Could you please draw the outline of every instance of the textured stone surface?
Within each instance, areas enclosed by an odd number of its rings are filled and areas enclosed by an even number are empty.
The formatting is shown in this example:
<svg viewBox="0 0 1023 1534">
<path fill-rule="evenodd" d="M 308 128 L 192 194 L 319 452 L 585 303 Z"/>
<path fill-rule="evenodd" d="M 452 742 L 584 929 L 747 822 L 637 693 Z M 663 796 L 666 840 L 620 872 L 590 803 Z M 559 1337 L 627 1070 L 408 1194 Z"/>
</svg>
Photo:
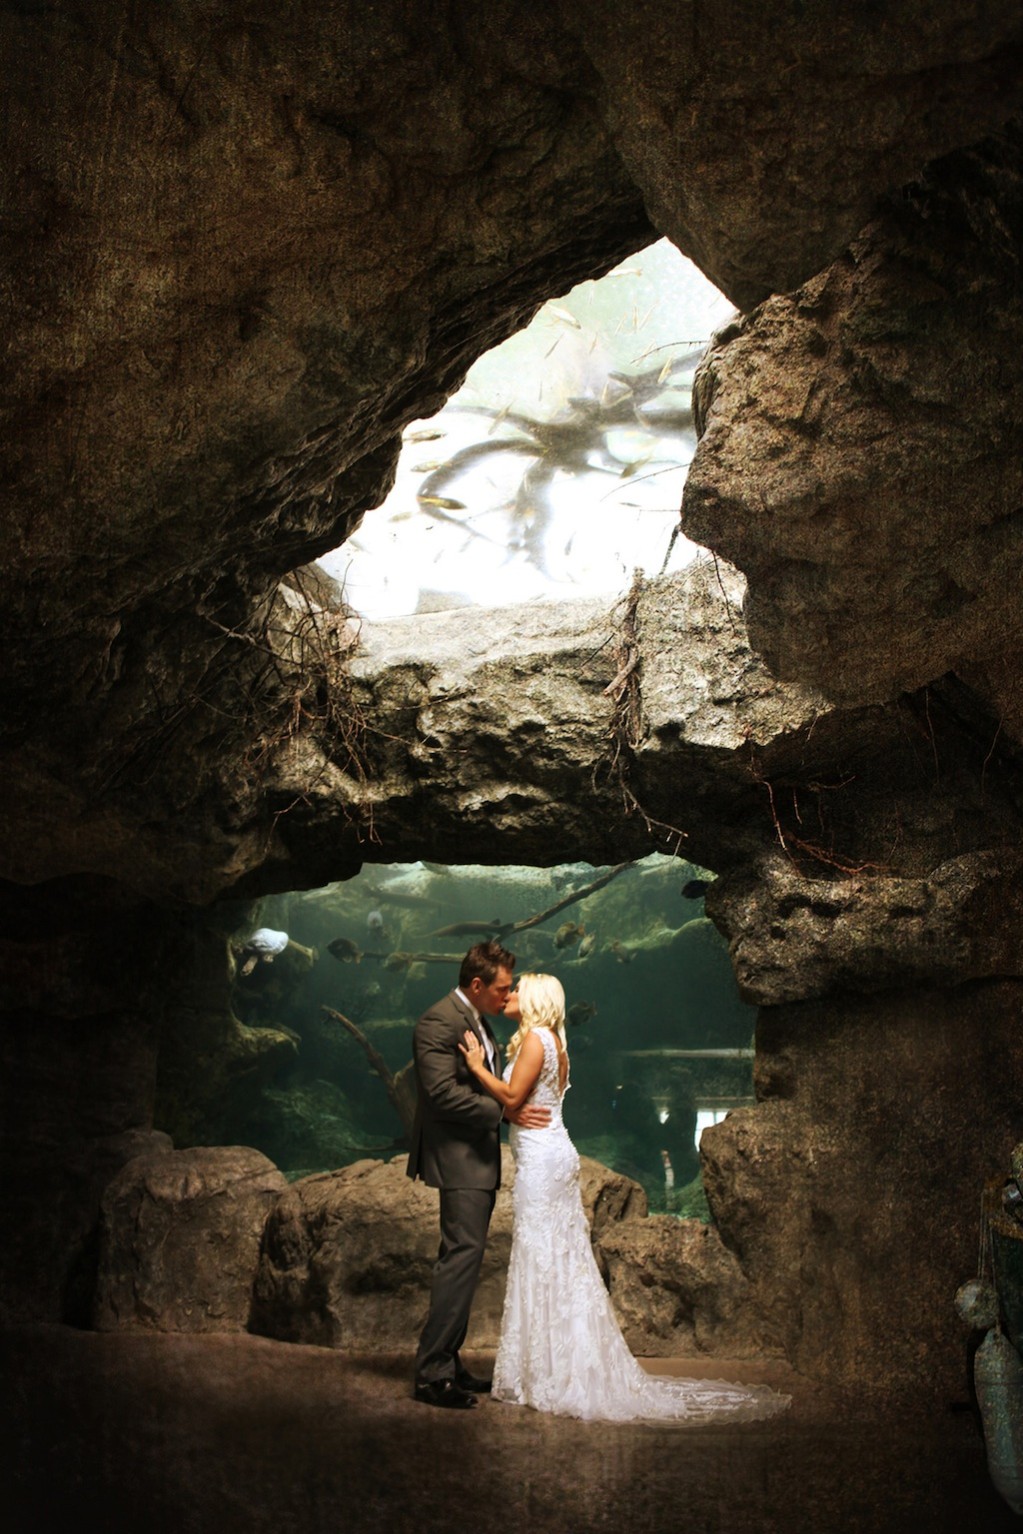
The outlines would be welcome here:
<svg viewBox="0 0 1023 1534">
<path fill-rule="evenodd" d="M 43 877 L 97 864 L 119 842 L 125 863 L 140 857 L 158 878 L 166 856 L 154 823 L 173 817 L 199 886 L 207 852 L 258 796 L 259 742 L 285 728 L 291 703 L 262 647 L 269 597 L 280 575 L 342 541 L 389 488 L 403 424 L 438 407 L 477 356 L 527 320 L 544 297 L 612 265 L 652 235 L 641 202 L 578 81 L 582 63 L 569 39 L 553 49 L 550 18 L 502 3 L 480 9 L 469 27 L 438 5 L 304 3 L 293 9 L 177 3 L 128 19 L 119 4 L 91 1 L 37 14 L 23 8 L 4 17 L 5 77 L 26 93 L 9 118 L 4 168 L 16 217 L 8 227 L 9 312 L 20 318 L 7 335 L 8 619 L 23 642 L 4 668 L 8 802 L 37 837 Z M 54 712 L 44 726 L 33 677 L 48 675 Z M 218 792 L 216 764 L 234 758 L 234 798 Z M 32 877 L 15 855 L 7 871 Z M 75 753 L 63 750 L 75 718 Z"/>
<path fill-rule="evenodd" d="M 963 1334 L 951 1300 L 960 1282 L 976 1273 L 981 1192 L 988 1177 L 1006 1167 L 1018 1133 L 1023 1070 L 1018 1034 L 1023 982 L 977 982 L 946 990 L 921 986 L 867 998 L 831 993 L 826 999 L 761 1010 L 757 1032 L 757 1108 L 737 1110 L 702 1136 L 701 1151 L 709 1202 L 748 1281 L 747 1312 L 764 1343 L 818 1378 L 924 1388 L 935 1397 L 964 1391 Z"/>
<path fill-rule="evenodd" d="M 22 7 L 7 12 L 0 37 L 12 99 L 4 153 L 8 311 L 4 610 L 9 634 L 3 678 L 6 875 L 25 882 L 80 871 L 131 872 L 152 890 L 182 885 L 201 900 L 260 861 L 270 837 L 260 781 L 268 749 L 290 733 L 305 687 L 266 655 L 277 578 L 341 542 L 389 486 L 401 426 L 439 404 L 476 356 L 523 322 L 541 300 L 604 270 L 654 233 L 645 211 L 742 304 L 811 277 L 860 227 L 878 200 L 946 151 L 975 143 L 1019 108 L 1019 17 L 1009 7 L 899 4 L 864 27 L 839 8 L 632 7 L 565 0 L 542 9 L 508 0 L 475 10 L 471 27 L 445 3 L 250 5 L 173 2 L 135 16 L 110 0 L 77 0 L 54 12 Z M 995 248 L 1000 237 L 979 196 L 971 210 Z M 980 294 L 969 314 L 990 325 L 996 316 Z M 979 382 L 994 398 L 1002 387 L 989 369 Z"/>
<path fill-rule="evenodd" d="M 723 870 L 762 868 L 768 892 L 743 916 L 751 982 L 792 996 L 777 974 L 769 847 L 796 861 L 806 970 L 814 989 L 918 976 L 926 931 L 952 943 L 953 977 L 998 970 L 1018 928 L 1011 884 L 968 879 L 964 903 L 985 920 L 990 889 L 1007 895 L 982 943 L 946 912 L 906 943 L 901 915 L 879 947 L 878 924 L 906 878 L 943 890 L 941 867 L 1019 843 L 1021 726 L 1018 509 L 1018 178 L 1014 137 L 981 142 L 1019 109 L 1019 9 L 906 0 L 861 17 L 840 6 L 749 7 L 495 3 L 473 13 L 432 3 L 124 6 L 73 2 L 5 10 L 5 464 L 2 873 L 25 888 L 4 891 L 6 1152 L 31 1170 L 4 1188 L 18 1229 L 12 1311 L 60 1315 L 97 1188 L 58 1178 L 92 1140 L 147 1131 L 161 1015 L 196 1024 L 200 1068 L 232 1041 L 224 1016 L 169 982 L 182 923 L 136 896 L 186 903 L 351 874 L 365 856 L 608 857 L 668 844 Z M 437 621 L 406 631 L 401 666 L 368 634 L 356 690 L 370 726 L 361 774 L 329 693 L 351 650 L 346 616 L 318 586 L 304 617 L 277 580 L 345 537 L 388 487 L 401 426 L 440 403 L 477 354 L 526 319 L 540 300 L 606 268 L 650 236 L 649 213 L 742 304 L 769 298 L 704 373 L 707 422 L 686 500 L 690 527 L 747 569 L 752 639 L 797 685 L 779 688 L 751 651 L 732 601 L 697 612 L 680 586 L 648 593 L 635 613 L 640 654 L 612 740 L 606 614 L 487 631 L 498 664 Z M 939 1324 L 917 1322 L 920 1268 L 933 1315 L 993 1146 L 1010 1114 L 1009 987 L 971 985 L 823 1002 L 812 1042 L 766 1030 L 761 1085 L 776 1099 L 723 1133 L 715 1203 L 724 1242 L 741 1258 L 764 1343 L 838 1372 L 874 1338 L 940 1372 L 957 1353 Z M 918 1078 L 930 1088 L 929 1120 L 905 1133 L 907 1093 Z M 878 883 L 877 898 L 821 896 L 842 875 Z M 883 1061 L 883 1115 L 861 1093 Z M 982 1034 L 969 1004 L 996 997 Z M 879 1272 L 901 1273 L 900 1295 L 880 1291 Z M 950 1181 L 933 1186 L 942 1155 L 956 1159 Z M 919 1256 L 886 1269 L 896 1246 Z"/>
<path fill-rule="evenodd" d="M 607 1269 L 610 1294 L 628 1345 L 637 1356 L 655 1357 L 704 1352 L 740 1357 L 763 1352 L 764 1340 L 757 1330 L 755 1313 L 746 1308 L 747 1284 L 735 1256 L 724 1246 L 718 1228 L 695 1220 L 680 1220 L 665 1214 L 613 1226 L 599 1237 L 599 1249 Z"/>
<path fill-rule="evenodd" d="M 268 1223 L 256 1286 L 252 1330 L 281 1339 L 347 1349 L 412 1350 L 427 1315 L 431 1275 L 438 1247 L 438 1197 L 436 1191 L 406 1177 L 406 1155 L 387 1162 L 363 1161 L 337 1172 L 319 1174 L 292 1184 L 276 1205 Z M 466 1348 L 496 1347 L 511 1240 L 514 1163 L 507 1148 L 502 1152 L 502 1187 L 499 1191 L 472 1313 Z M 646 1213 L 646 1197 L 637 1184 L 583 1157 L 582 1191 L 591 1224 L 602 1233 Z"/>
<path fill-rule="evenodd" d="M 108 1185 L 103 1195 L 97 1287 L 93 1322 L 98 1330 L 239 1331 L 248 1326 L 260 1244 L 269 1210 L 286 1186 L 284 1177 L 260 1152 L 242 1147 L 199 1147 L 140 1156 L 127 1163 Z"/>
<path fill-rule="evenodd" d="M 915 983 L 954 985 L 982 978 L 1023 977 L 1023 861 L 1016 849 L 967 855 L 936 867 L 928 878 L 896 878 L 879 874 L 830 880 L 805 878 L 794 864 L 776 856 L 746 873 L 737 873 L 715 883 L 707 901 L 715 919 L 728 938 L 733 966 L 744 1000 L 767 1006 L 836 992 L 881 991 Z"/>
<path fill-rule="evenodd" d="M 794 293 L 769 300 L 709 357 L 695 386 L 704 403 L 705 428 L 684 491 L 684 522 L 690 537 L 710 544 L 743 569 L 750 583 L 746 609 L 752 643 L 778 674 L 824 687 L 836 702 L 884 699 L 957 669 L 975 679 L 990 664 L 1000 713 L 1018 702 L 997 686 L 997 670 L 1023 643 L 1023 608 L 1004 599 L 1023 577 L 1023 543 L 1019 514 L 1023 484 L 1023 403 L 1018 360 L 1023 334 L 1018 292 L 1023 246 L 1023 175 L 1018 134 L 1012 133 L 936 164 L 884 208 L 837 261 Z M 1017 737 L 1023 718 L 1012 706 L 1005 723 Z"/>
<path fill-rule="evenodd" d="M 372 726 L 366 740 L 368 780 L 347 770 L 344 736 L 297 737 L 281 752 L 267 781 L 268 803 L 290 806 L 279 819 L 259 877 L 287 880 L 290 866 L 329 877 L 330 861 L 370 824 L 392 857 L 489 862 L 500 844 L 502 861 L 544 863 L 582 857 L 598 864 L 644 853 L 672 842 L 630 811 L 610 762 L 616 754 L 612 703 L 604 694 L 618 670 L 622 613 L 598 598 L 487 612 L 453 611 L 369 626 L 353 663 L 357 703 Z M 760 807 L 749 765 L 751 746 L 762 746 L 767 762 L 788 761 L 792 745 L 827 706 L 820 694 L 776 684 L 749 649 L 738 612 L 742 584 L 733 572 L 706 564 L 644 587 L 637 612 L 642 671 L 643 742 L 635 763 L 635 792 L 664 821 L 683 798 L 685 828 L 714 825 L 718 859 L 733 853 L 725 827 Z"/>
<path fill-rule="evenodd" d="M 139 1128 L 91 1138 L 74 1133 L 76 1114 L 64 1102 L 69 1124 L 59 1145 L 46 1147 L 24 1142 L 4 1148 L 0 1163 L 7 1231 L 0 1254 L 0 1323 L 22 1324 L 28 1321 L 62 1321 L 75 1326 L 91 1326 L 96 1282 L 101 1199 L 106 1186 L 127 1162 L 147 1153 L 164 1153 L 173 1147 L 165 1133 Z M 103 1098 L 103 1086 L 96 1084 L 97 1097 Z M 50 1093 L 51 1107 L 59 1095 Z"/>
<path fill-rule="evenodd" d="M 626 7 L 567 0 L 563 8 L 604 85 L 603 108 L 624 161 L 642 189 L 654 223 L 684 249 L 740 307 L 749 307 L 773 291 L 787 291 L 825 263 L 865 222 L 878 193 L 913 179 L 922 164 L 1002 123 L 1019 109 L 1021 31 L 1018 19 L 997 6 L 968 4 L 956 10 L 904 0 L 866 12 L 838 4 L 749 6 L 738 2 L 666 6 L 651 0 Z"/>
</svg>

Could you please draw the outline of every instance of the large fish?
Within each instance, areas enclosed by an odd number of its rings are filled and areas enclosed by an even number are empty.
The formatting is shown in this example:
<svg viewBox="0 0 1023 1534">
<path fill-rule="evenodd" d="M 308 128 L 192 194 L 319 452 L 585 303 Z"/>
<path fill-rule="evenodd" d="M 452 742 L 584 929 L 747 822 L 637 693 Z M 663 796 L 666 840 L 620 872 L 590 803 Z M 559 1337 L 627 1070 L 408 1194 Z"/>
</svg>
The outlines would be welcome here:
<svg viewBox="0 0 1023 1534">
<path fill-rule="evenodd" d="M 440 937 L 470 935 L 476 935 L 499 932 L 507 930 L 510 924 L 504 923 L 498 917 L 490 921 L 471 920 L 449 924 L 428 934 L 432 937 Z"/>
<path fill-rule="evenodd" d="M 333 957 L 341 962 L 360 962 L 362 954 L 357 944 L 352 940 L 346 937 L 339 937 L 330 942 L 327 946 L 329 951 Z"/>
</svg>

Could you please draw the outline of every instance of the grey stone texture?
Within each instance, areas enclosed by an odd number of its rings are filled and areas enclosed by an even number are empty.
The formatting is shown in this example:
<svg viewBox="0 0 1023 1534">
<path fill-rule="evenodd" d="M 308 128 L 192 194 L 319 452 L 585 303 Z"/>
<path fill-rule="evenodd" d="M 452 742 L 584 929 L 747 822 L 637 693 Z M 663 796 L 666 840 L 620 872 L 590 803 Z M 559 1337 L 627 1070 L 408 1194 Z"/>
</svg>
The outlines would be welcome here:
<svg viewBox="0 0 1023 1534">
<path fill-rule="evenodd" d="M 240 1331 L 248 1328 L 254 1279 L 264 1227 L 270 1210 L 287 1185 L 283 1175 L 260 1152 L 244 1147 L 198 1147 L 192 1149 L 159 1151 L 130 1160 L 107 1185 L 102 1201 L 99 1262 L 93 1323 L 99 1331 L 136 1330 L 203 1332 Z"/>
<path fill-rule="evenodd" d="M 255 1288 L 252 1330 L 278 1339 L 355 1350 L 407 1350 L 411 1355 L 428 1310 L 431 1273 L 439 1242 L 437 1191 L 407 1177 L 405 1155 L 386 1162 L 365 1160 L 336 1172 L 317 1174 L 294 1183 L 275 1205 L 268 1223 Z M 506 1147 L 502 1154 L 502 1185 L 497 1198 L 466 1343 L 467 1349 L 496 1347 L 511 1240 L 514 1163 Z M 646 1214 L 646 1199 L 638 1184 L 583 1157 L 582 1191 L 596 1239 Z"/>
</svg>

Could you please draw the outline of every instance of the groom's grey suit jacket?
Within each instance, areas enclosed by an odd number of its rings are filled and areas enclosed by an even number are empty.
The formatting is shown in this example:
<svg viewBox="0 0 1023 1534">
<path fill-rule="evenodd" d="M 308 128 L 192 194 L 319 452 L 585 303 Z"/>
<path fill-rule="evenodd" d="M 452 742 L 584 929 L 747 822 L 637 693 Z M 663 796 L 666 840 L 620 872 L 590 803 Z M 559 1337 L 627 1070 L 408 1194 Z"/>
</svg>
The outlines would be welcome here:
<svg viewBox="0 0 1023 1534">
<path fill-rule="evenodd" d="M 417 1105 L 407 1172 L 408 1177 L 422 1179 L 427 1185 L 445 1189 L 465 1188 L 494 1189 L 500 1186 L 500 1125 L 503 1114 L 502 1106 L 484 1090 L 468 1068 L 459 1048 L 466 1027 L 489 1039 L 499 1062 L 498 1045 L 484 1018 L 478 1028 L 472 1011 L 453 991 L 422 1014 L 414 1030 L 413 1052 L 417 1092 Z"/>
</svg>

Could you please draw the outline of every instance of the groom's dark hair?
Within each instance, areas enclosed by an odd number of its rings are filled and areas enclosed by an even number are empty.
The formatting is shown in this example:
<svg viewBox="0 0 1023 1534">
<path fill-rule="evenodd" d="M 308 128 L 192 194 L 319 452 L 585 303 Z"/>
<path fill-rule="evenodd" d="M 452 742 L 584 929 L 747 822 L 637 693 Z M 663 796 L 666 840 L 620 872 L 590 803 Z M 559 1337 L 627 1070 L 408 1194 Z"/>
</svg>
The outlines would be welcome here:
<svg viewBox="0 0 1023 1534">
<path fill-rule="evenodd" d="M 473 945 L 468 951 L 462 961 L 459 975 L 459 987 L 465 992 L 475 977 L 480 977 L 485 985 L 490 985 L 500 968 L 512 970 L 516 962 L 515 955 L 503 947 L 498 941 L 492 939 Z"/>
</svg>

